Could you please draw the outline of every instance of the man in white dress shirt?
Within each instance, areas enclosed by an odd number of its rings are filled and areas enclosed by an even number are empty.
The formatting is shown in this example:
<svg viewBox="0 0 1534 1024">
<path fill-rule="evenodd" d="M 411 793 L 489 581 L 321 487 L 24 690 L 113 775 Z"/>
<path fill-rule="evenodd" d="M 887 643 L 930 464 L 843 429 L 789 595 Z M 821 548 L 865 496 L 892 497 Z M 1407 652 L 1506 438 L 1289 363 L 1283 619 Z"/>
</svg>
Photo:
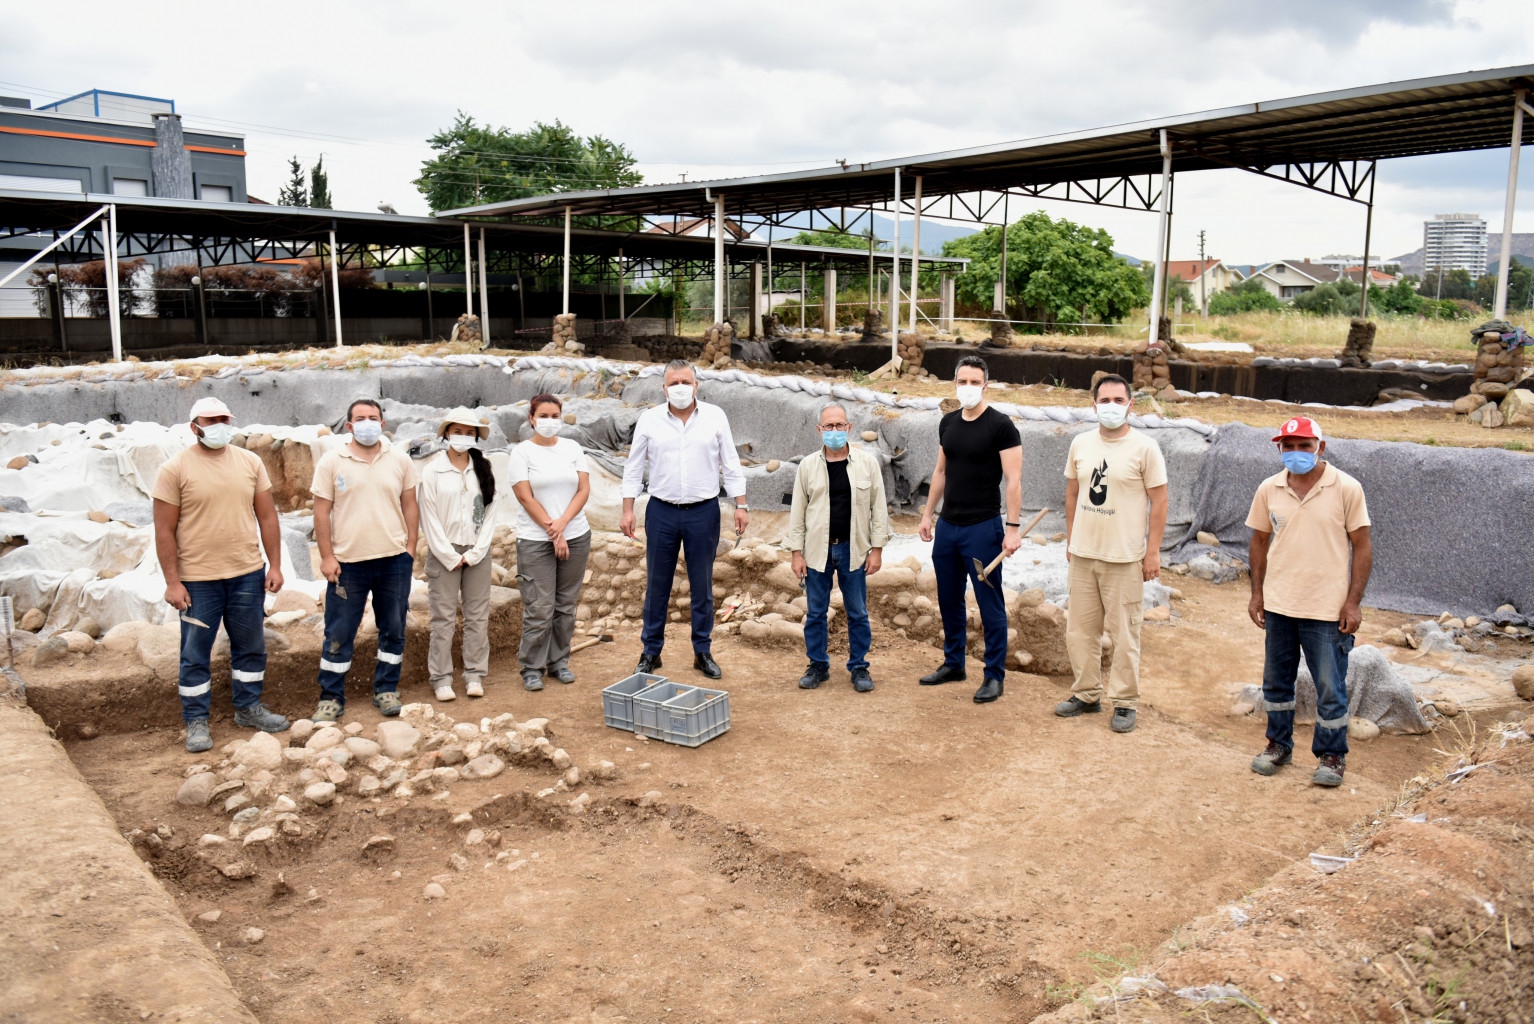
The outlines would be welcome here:
<svg viewBox="0 0 1534 1024">
<path fill-rule="evenodd" d="M 666 404 L 649 409 L 638 418 L 622 484 L 623 509 L 620 529 L 632 539 L 636 534 L 635 500 L 641 494 L 646 473 L 651 497 L 645 516 L 647 587 L 643 613 L 643 652 L 636 671 L 652 672 L 659 667 L 679 549 L 685 552 L 691 595 L 692 640 L 696 669 L 712 680 L 723 674 L 711 655 L 711 633 L 714 619 L 713 564 L 720 535 L 718 499 L 722 477 L 724 492 L 735 501 L 735 530 L 742 535 L 749 524 L 745 481 L 726 414 L 720 407 L 697 400 L 697 378 L 691 363 L 680 359 L 669 362 L 664 373 Z"/>
</svg>

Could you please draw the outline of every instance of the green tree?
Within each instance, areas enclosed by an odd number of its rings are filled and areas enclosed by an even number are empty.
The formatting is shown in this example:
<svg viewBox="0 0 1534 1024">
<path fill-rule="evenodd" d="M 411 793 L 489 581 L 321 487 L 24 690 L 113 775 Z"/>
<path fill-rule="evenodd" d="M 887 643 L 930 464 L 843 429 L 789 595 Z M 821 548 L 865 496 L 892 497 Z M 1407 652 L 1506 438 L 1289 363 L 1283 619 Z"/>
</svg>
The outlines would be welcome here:
<svg viewBox="0 0 1534 1024">
<path fill-rule="evenodd" d="M 1251 311 L 1275 311 L 1282 308 L 1282 302 L 1255 279 L 1247 279 L 1213 294 L 1209 300 L 1211 315 L 1231 315 Z"/>
<path fill-rule="evenodd" d="M 1358 312 L 1357 303 L 1344 296 L 1336 283 L 1324 283 L 1296 296 L 1292 303 L 1295 309 L 1314 315 L 1340 315 Z"/>
<path fill-rule="evenodd" d="M 280 206 L 299 207 L 306 207 L 310 204 L 302 165 L 297 156 L 292 156 L 289 161 L 290 175 L 288 183 L 279 190 L 277 202 Z"/>
<path fill-rule="evenodd" d="M 1507 298 L 1507 308 L 1511 310 L 1528 309 L 1531 285 L 1534 280 L 1534 268 L 1516 261 L 1511 264 L 1509 272 L 1509 288 Z M 1493 309 L 1495 302 L 1495 295 L 1498 278 L 1497 273 L 1489 273 L 1476 280 L 1474 300 L 1487 309 Z"/>
<path fill-rule="evenodd" d="M 328 187 L 328 175 L 323 168 L 323 154 L 311 169 L 310 180 L 309 205 L 314 208 L 327 209 L 333 208 L 332 197 Z"/>
<path fill-rule="evenodd" d="M 1108 232 L 1079 225 L 1064 218 L 1056 220 L 1039 210 L 1008 226 L 1006 233 L 1008 313 L 1018 319 L 1048 324 L 1119 320 L 1148 303 L 1149 293 L 1140 274 L 1112 251 L 1113 241 Z M 970 258 L 969 269 L 955 281 L 959 297 L 970 306 L 991 307 L 994 285 L 1000 273 L 1002 229 L 992 225 L 979 233 L 944 242 L 943 255 Z"/>
<path fill-rule="evenodd" d="M 452 126 L 427 140 L 438 155 L 423 163 L 421 175 L 414 182 L 434 211 L 560 192 L 639 186 L 644 176 L 634 168 L 635 158 L 625 146 L 598 135 L 583 138 L 557 120 L 551 125 L 537 121 L 530 130 L 515 133 L 506 128 L 481 125 L 460 110 Z"/>
<path fill-rule="evenodd" d="M 1371 301 L 1380 311 L 1401 315 L 1416 315 L 1423 305 L 1423 299 L 1418 294 L 1414 285 L 1409 279 L 1403 278 L 1387 289 L 1379 290 L 1373 293 Z"/>
<path fill-rule="evenodd" d="M 1456 269 L 1443 274 L 1441 288 L 1439 282 L 1439 273 L 1436 269 L 1425 274 L 1418 290 L 1420 295 L 1428 298 L 1451 299 L 1472 299 L 1475 295 L 1475 282 L 1466 269 Z"/>
<path fill-rule="evenodd" d="M 867 250 L 869 234 L 851 234 L 829 231 L 800 231 L 790 239 L 788 244 L 836 247 Z M 875 240 L 874 250 L 888 252 L 890 244 L 886 241 Z"/>
</svg>

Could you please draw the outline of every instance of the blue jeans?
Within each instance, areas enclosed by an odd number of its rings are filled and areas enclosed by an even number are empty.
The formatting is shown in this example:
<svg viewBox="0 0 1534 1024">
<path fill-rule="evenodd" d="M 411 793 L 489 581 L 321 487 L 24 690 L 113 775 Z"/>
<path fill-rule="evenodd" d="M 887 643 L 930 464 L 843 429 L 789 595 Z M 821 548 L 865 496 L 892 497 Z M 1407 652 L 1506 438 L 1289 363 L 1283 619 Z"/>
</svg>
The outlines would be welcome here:
<svg viewBox="0 0 1534 1024">
<path fill-rule="evenodd" d="M 234 578 L 204 581 L 183 581 L 192 602 L 185 614 L 206 624 L 207 629 L 182 620 L 178 693 L 182 699 L 184 721 L 210 718 L 210 656 L 221 620 L 230 639 L 231 685 L 234 707 L 241 710 L 260 702 L 266 659 L 264 644 L 264 588 L 265 568 Z"/>
<path fill-rule="evenodd" d="M 1267 714 L 1267 739 L 1292 750 L 1296 680 L 1301 650 L 1317 690 L 1317 721 L 1314 729 L 1312 750 L 1315 755 L 1331 754 L 1346 755 L 1349 708 L 1346 680 L 1349 653 L 1354 645 L 1354 636 L 1340 632 L 1336 620 L 1301 619 L 1265 611 L 1266 654 L 1263 681 L 1264 708 Z"/>
<path fill-rule="evenodd" d="M 999 516 L 981 523 L 963 526 L 955 525 L 940 518 L 935 527 L 932 557 L 944 634 L 945 665 L 956 670 L 964 670 L 967 639 L 965 591 L 966 575 L 972 583 L 981 615 L 985 641 L 985 678 L 1004 681 L 1007 649 L 1007 616 L 1001 585 L 999 566 L 989 582 L 981 582 L 973 569 L 975 558 L 985 567 L 1001 553 L 1004 534 L 1003 519 Z"/>
<path fill-rule="evenodd" d="M 345 679 L 351 664 L 356 633 L 362 619 L 368 596 L 372 594 L 374 616 L 377 629 L 377 650 L 373 694 L 397 691 L 401 673 L 405 639 L 405 627 L 411 585 L 413 560 L 407 552 L 396 555 L 350 563 L 340 563 L 339 586 L 347 592 L 344 599 L 337 595 L 337 583 L 328 584 L 325 606 L 325 636 L 320 658 L 318 678 L 322 698 L 345 704 Z"/>
<path fill-rule="evenodd" d="M 647 568 L 647 584 L 643 612 L 642 642 L 645 655 L 659 655 L 665 643 L 664 631 L 668 619 L 672 585 L 680 550 L 685 552 L 691 596 L 692 645 L 695 653 L 710 653 L 711 633 L 714 622 L 713 564 L 720 535 L 720 512 L 717 500 L 709 500 L 690 508 L 682 508 L 652 497 L 647 507 L 645 523 Z"/>
<path fill-rule="evenodd" d="M 861 565 L 853 571 L 849 567 L 850 547 L 847 543 L 830 544 L 824 571 L 809 567 L 804 584 L 807 608 L 804 624 L 805 646 L 810 663 L 823 671 L 829 671 L 827 648 L 828 636 L 827 614 L 833 574 L 838 577 L 846 614 L 849 642 L 849 656 L 847 667 L 849 672 L 869 668 L 866 656 L 871 645 L 871 629 L 867 611 L 866 572 Z"/>
</svg>

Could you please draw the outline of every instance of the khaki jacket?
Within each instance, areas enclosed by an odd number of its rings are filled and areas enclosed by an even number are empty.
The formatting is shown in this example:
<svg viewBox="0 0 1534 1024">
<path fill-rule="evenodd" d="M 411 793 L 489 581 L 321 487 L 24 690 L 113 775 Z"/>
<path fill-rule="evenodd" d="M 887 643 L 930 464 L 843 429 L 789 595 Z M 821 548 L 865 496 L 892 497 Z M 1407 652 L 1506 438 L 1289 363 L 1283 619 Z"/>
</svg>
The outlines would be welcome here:
<svg viewBox="0 0 1534 1024">
<path fill-rule="evenodd" d="M 802 551 L 809 566 L 823 572 L 827 562 L 829 546 L 829 476 L 823 449 L 801 460 L 797 471 L 792 498 L 788 546 L 791 551 Z M 883 548 L 891 537 L 887 505 L 881 469 L 876 458 L 854 446 L 850 448 L 848 474 L 851 491 L 851 518 L 849 564 L 854 570 L 865 561 L 871 548 Z"/>
</svg>

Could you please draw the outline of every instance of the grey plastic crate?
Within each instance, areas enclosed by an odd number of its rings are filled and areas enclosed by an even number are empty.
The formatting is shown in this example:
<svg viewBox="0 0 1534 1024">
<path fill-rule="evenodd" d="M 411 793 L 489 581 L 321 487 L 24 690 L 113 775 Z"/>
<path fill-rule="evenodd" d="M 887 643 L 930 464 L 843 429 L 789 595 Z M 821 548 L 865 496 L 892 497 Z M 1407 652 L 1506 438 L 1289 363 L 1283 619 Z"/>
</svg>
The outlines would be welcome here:
<svg viewBox="0 0 1534 1024">
<path fill-rule="evenodd" d="M 636 673 L 609 686 L 602 691 L 604 717 L 606 726 L 634 732 L 634 695 L 659 682 L 667 681 L 665 676 L 647 673 Z"/>
<path fill-rule="evenodd" d="M 633 731 L 653 739 L 664 739 L 661 706 L 678 695 L 698 687 L 662 680 L 633 695 Z"/>
<path fill-rule="evenodd" d="M 695 748 L 730 729 L 729 695 L 726 691 L 695 687 L 677 695 L 660 706 L 661 739 L 667 742 Z"/>
</svg>

